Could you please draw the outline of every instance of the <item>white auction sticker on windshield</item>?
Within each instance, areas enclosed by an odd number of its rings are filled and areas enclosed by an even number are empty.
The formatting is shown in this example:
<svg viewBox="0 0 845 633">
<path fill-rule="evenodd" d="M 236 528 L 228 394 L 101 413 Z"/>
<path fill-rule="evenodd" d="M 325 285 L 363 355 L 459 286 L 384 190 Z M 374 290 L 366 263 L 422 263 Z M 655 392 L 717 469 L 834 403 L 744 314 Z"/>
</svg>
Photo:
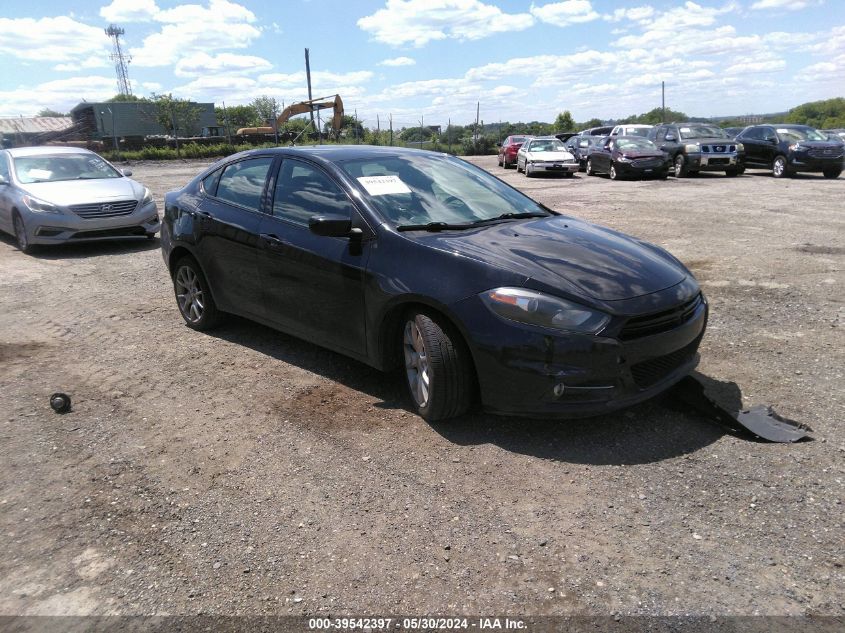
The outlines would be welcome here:
<svg viewBox="0 0 845 633">
<path fill-rule="evenodd" d="M 40 180 L 45 180 L 51 178 L 52 174 L 52 171 L 40 169 L 30 169 L 27 173 L 28 178 Z"/>
<path fill-rule="evenodd" d="M 386 175 L 384 176 L 374 176 L 360 177 L 357 179 L 364 187 L 370 195 L 376 196 L 378 195 L 407 194 L 412 192 L 405 183 L 396 175 Z"/>
<path fill-rule="evenodd" d="M 679 130 L 683 133 L 690 133 L 691 131 L 692 130 L 688 127 L 683 127 Z"/>
</svg>

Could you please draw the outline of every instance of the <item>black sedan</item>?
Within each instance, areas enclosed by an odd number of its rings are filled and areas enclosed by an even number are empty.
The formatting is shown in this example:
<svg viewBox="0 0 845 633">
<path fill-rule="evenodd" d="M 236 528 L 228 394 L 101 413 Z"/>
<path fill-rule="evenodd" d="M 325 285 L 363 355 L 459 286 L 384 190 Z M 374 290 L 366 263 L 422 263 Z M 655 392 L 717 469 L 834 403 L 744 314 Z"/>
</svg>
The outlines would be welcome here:
<svg viewBox="0 0 845 633">
<path fill-rule="evenodd" d="M 644 178 L 648 177 L 667 178 L 671 164 L 668 154 L 655 146 L 650 140 L 637 136 L 609 137 L 592 150 L 587 160 L 586 171 L 588 175 L 595 175 L 599 173 L 607 173 L 612 180 L 624 177 Z"/>
<path fill-rule="evenodd" d="M 697 348 L 705 330 L 708 306 L 692 274 L 676 259 L 657 246 L 553 212 L 474 165 L 444 154 L 391 147 L 326 146 L 253 150 L 237 154 L 210 166 L 182 189 L 166 194 L 162 246 L 181 314 L 189 327 L 203 331 L 216 325 L 224 313 L 235 313 L 342 353 L 383 370 L 402 369 L 414 409 L 428 421 L 461 415 L 478 399 L 488 411 L 548 417 L 579 417 L 600 414 L 650 398 L 688 374 L 698 362 Z"/>
<path fill-rule="evenodd" d="M 837 178 L 843 170 L 843 144 L 829 139 L 826 135 L 809 126 L 789 124 L 768 124 L 750 126 L 737 136 L 737 141 L 741 141 L 745 148 L 745 163 L 748 168 L 759 168 L 770 169 L 774 177 L 779 178 L 792 175 L 798 172 L 822 172 L 825 178 Z"/>
</svg>

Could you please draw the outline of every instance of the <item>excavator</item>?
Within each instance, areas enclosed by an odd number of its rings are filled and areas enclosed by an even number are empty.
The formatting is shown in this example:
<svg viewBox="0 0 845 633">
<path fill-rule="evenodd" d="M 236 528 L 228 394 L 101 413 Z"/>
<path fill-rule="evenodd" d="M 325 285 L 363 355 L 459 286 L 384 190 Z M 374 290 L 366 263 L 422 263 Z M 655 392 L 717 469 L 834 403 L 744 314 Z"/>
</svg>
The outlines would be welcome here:
<svg viewBox="0 0 845 633">
<path fill-rule="evenodd" d="M 281 114 L 277 117 L 276 124 L 277 130 L 292 117 L 299 114 L 307 113 L 332 108 L 334 112 L 332 119 L 332 129 L 335 133 L 339 132 L 342 126 L 343 116 L 344 112 L 343 105 L 340 95 L 337 94 L 332 97 L 326 97 L 299 102 L 292 104 L 284 109 Z M 274 134 L 274 127 L 263 127 L 241 128 L 236 131 L 236 135 Z"/>
</svg>

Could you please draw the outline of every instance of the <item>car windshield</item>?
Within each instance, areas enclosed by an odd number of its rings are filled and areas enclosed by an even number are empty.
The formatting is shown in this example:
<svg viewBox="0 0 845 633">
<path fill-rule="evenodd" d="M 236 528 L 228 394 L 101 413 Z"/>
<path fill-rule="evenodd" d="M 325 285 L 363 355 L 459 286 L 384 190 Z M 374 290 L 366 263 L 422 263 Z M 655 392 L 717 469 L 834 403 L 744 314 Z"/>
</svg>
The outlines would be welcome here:
<svg viewBox="0 0 845 633">
<path fill-rule="evenodd" d="M 544 140 L 536 140 L 531 142 L 527 147 L 527 151 L 534 152 L 542 152 L 565 151 L 565 145 L 557 139 L 548 139 Z"/>
<path fill-rule="evenodd" d="M 525 214 L 550 215 L 541 205 L 482 170 L 462 160 L 437 154 L 427 155 L 380 156 L 338 162 L 339 167 L 359 184 L 360 188 L 375 209 L 385 220 L 400 225 L 423 225 L 431 223 L 465 224 L 495 219 L 506 214 Z"/>
<path fill-rule="evenodd" d="M 828 140 L 828 137 L 813 129 L 803 128 L 778 128 L 777 131 L 783 140 L 792 141 L 808 140 L 813 141 L 823 141 Z"/>
<path fill-rule="evenodd" d="M 684 126 L 680 127 L 680 134 L 682 139 L 697 138 L 728 138 L 721 128 L 715 126 L 705 125 L 692 125 L 690 126 Z"/>
<path fill-rule="evenodd" d="M 519 144 L 524 143 L 527 138 L 528 137 L 522 136 L 512 136 L 514 137 L 510 137 L 510 144 Z"/>
<path fill-rule="evenodd" d="M 617 140 L 617 147 L 621 150 L 657 150 L 656 146 L 649 140 L 642 138 L 621 138 Z"/>
<path fill-rule="evenodd" d="M 13 159 L 14 167 L 17 178 L 23 184 L 42 182 L 115 178 L 119 178 L 123 175 L 97 155 L 81 153 L 77 154 L 67 154 L 20 156 Z"/>
<path fill-rule="evenodd" d="M 623 133 L 627 136 L 636 136 L 647 137 L 651 128 L 624 128 Z"/>
</svg>

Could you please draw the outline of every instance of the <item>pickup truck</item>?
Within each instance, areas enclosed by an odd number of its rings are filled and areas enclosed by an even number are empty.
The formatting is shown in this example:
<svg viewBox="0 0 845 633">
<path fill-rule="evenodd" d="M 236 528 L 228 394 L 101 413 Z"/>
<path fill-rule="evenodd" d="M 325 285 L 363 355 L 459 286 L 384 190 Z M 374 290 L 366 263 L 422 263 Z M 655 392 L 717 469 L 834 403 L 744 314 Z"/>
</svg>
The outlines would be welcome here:
<svg viewBox="0 0 845 633">
<path fill-rule="evenodd" d="M 736 176 L 744 172 L 744 147 L 742 143 L 730 138 L 719 127 L 704 123 L 682 123 L 660 124 L 651 129 L 648 137 L 659 148 L 668 154 L 672 162 L 674 176 L 678 178 L 704 171 L 722 171 L 728 176 Z"/>
</svg>

